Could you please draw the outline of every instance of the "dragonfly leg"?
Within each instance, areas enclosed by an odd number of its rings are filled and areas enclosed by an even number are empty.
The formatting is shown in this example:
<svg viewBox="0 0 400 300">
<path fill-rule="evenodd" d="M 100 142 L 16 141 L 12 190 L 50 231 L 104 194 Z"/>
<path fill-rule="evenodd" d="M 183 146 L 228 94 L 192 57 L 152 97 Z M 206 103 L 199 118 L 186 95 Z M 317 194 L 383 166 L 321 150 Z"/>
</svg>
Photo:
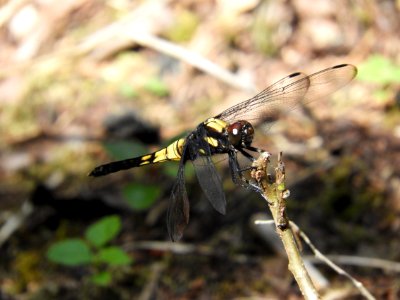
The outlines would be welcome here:
<svg viewBox="0 0 400 300">
<path fill-rule="evenodd" d="M 251 146 L 247 146 L 246 149 L 251 151 L 261 153 L 266 152 L 265 150 Z"/>
<path fill-rule="evenodd" d="M 256 159 L 249 153 L 244 150 L 245 149 L 239 148 L 241 149 L 238 149 L 243 156 L 247 158 L 252 162 Z"/>
<path fill-rule="evenodd" d="M 229 155 L 229 161 L 231 173 L 232 181 L 237 185 L 259 192 L 260 190 L 258 187 L 247 179 L 245 177 L 242 173 L 249 170 L 253 168 L 251 167 L 241 168 L 237 159 L 236 151 L 232 151 Z M 248 158 L 252 161 L 254 161 L 254 159 L 250 154 L 246 152 L 241 149 L 242 150 L 239 150 L 244 156 Z"/>
</svg>

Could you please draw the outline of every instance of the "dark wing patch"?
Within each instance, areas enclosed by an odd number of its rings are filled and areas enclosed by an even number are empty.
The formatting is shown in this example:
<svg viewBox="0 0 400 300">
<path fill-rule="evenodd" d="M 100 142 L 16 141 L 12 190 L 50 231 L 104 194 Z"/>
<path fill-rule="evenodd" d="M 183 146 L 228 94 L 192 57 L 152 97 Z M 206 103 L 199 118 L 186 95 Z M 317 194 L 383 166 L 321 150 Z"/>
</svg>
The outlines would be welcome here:
<svg viewBox="0 0 400 300">
<path fill-rule="evenodd" d="M 185 186 L 184 169 L 184 164 L 181 160 L 178 171 L 177 178 L 171 192 L 170 201 L 167 213 L 167 227 L 169 235 L 172 241 L 177 241 L 182 238 L 183 232 L 189 221 L 189 203 Z"/>
<path fill-rule="evenodd" d="M 195 160 L 193 162 L 198 181 L 207 198 L 215 209 L 222 214 L 226 214 L 226 201 L 225 194 L 223 190 L 222 183 L 220 176 L 219 176 L 210 156 L 206 155 L 206 156 L 201 155 Z"/>
<path fill-rule="evenodd" d="M 222 186 L 222 182 L 213 163 L 211 158 L 212 154 L 210 146 L 206 139 L 207 137 L 207 132 L 205 128 L 199 125 L 194 136 L 187 143 L 187 149 L 188 149 L 190 158 L 193 163 L 199 183 L 207 198 L 215 209 L 222 214 L 225 214 L 226 210 L 226 203 L 225 194 Z"/>
</svg>

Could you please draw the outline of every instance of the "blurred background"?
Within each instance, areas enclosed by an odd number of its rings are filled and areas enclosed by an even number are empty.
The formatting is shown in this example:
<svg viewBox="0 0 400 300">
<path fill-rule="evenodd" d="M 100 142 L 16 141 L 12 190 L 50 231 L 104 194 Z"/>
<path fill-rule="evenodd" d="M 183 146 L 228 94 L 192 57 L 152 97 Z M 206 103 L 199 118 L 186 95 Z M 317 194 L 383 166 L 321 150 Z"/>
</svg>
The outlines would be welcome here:
<svg viewBox="0 0 400 300">
<path fill-rule="evenodd" d="M 320 99 L 281 116 L 267 132 L 262 125 L 256 129 L 255 146 L 268 150 L 274 157 L 283 150 L 289 190 L 288 215 L 325 255 L 335 255 L 337 263 L 359 280 L 379 299 L 400 299 L 400 192 L 400 1 L 350 1 L 306 0 L 135 1 L 121 0 L 99 1 L 91 0 L 51 1 L 10 0 L 0 2 L 0 299 L 300 299 L 301 295 L 287 267 L 287 261 L 271 225 L 254 225 L 254 220 L 270 218 L 267 204 L 258 194 L 233 185 L 225 158 L 216 158 L 216 166 L 222 178 L 228 201 L 227 214 L 223 216 L 213 210 L 199 187 L 191 165 L 186 168 L 186 185 L 191 206 L 190 221 L 181 243 L 170 243 L 166 227 L 166 211 L 178 164 L 173 162 L 143 167 L 98 178 L 90 178 L 86 175 L 98 165 L 155 151 L 196 127 L 199 123 L 231 106 L 252 96 L 274 82 L 295 71 L 310 73 L 341 63 L 351 63 L 358 67 L 358 75 L 349 85 L 325 99 Z M 359 293 L 350 283 L 323 264 L 314 264 L 314 281 L 326 299 L 360 299 Z M 304 256 L 310 256 L 310 249 L 304 244 Z"/>
</svg>

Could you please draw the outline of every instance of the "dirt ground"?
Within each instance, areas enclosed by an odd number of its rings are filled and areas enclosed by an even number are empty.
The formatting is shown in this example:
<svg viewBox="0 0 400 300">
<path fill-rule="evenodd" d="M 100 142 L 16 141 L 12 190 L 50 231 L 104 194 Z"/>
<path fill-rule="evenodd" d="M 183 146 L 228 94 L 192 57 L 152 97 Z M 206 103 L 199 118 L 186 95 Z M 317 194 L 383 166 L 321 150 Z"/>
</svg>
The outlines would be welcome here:
<svg viewBox="0 0 400 300">
<path fill-rule="evenodd" d="M 10 0 L 0 4 L 0 299 L 303 299 L 302 295 L 288 267 L 288 260 L 273 226 L 255 224 L 255 220 L 271 219 L 267 202 L 256 192 L 236 185 L 232 182 L 226 154 L 212 158 L 221 177 L 227 201 L 226 215 L 216 212 L 204 196 L 190 162 L 185 170 L 186 187 L 190 204 L 190 220 L 181 241 L 172 243 L 167 233 L 166 215 L 178 166 L 177 162 L 150 165 L 97 178 L 86 176 L 94 167 L 110 161 L 133 157 L 155 151 L 193 130 L 199 123 L 252 96 L 287 75 L 297 71 L 309 74 L 340 64 L 348 63 L 358 67 L 357 77 L 339 91 L 311 101 L 297 102 L 296 109 L 285 110 L 286 100 L 277 100 L 283 112 L 255 122 L 254 146 L 269 150 L 274 167 L 279 152 L 283 152 L 286 174 L 286 186 L 290 191 L 285 213 L 307 234 L 315 247 L 357 280 L 377 299 L 400 299 L 400 8 L 400 1 L 258 0 L 181 1 L 75 0 L 62 2 L 48 1 Z M 300 244 L 315 286 L 323 299 L 363 299 L 369 296 L 315 257 L 304 239 Z M 51 260 L 50 250 L 55 244 L 72 238 L 84 242 L 90 253 L 103 254 L 72 266 Z M 114 236 L 108 224 L 100 234 L 109 233 L 108 240 L 97 247 L 88 231 L 106 216 L 118 216 Z M 103 253 L 107 243 L 130 259 L 116 261 Z M 63 259 L 76 259 L 80 255 L 74 247 Z"/>
</svg>

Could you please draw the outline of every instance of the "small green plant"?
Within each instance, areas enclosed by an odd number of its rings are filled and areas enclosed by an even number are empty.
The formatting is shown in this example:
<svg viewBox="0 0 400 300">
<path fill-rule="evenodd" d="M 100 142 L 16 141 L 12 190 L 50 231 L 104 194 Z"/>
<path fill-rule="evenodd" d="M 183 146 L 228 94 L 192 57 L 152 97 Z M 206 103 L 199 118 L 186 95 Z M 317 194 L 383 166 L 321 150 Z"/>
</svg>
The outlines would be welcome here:
<svg viewBox="0 0 400 300">
<path fill-rule="evenodd" d="M 84 238 L 77 238 L 65 239 L 51 245 L 47 252 L 47 258 L 52 262 L 66 266 L 91 266 L 95 271 L 91 278 L 93 282 L 99 285 L 107 285 L 111 283 L 112 279 L 112 275 L 111 271 L 112 267 L 129 265 L 133 261 L 123 249 L 117 246 L 112 246 L 106 245 L 118 235 L 121 229 L 121 221 L 119 216 L 113 215 L 103 218 L 88 227 L 84 234 Z"/>
<path fill-rule="evenodd" d="M 359 71 L 357 79 L 365 82 L 374 84 L 381 87 L 374 92 L 375 98 L 379 100 L 387 98 L 390 93 L 388 87 L 392 84 L 398 84 L 400 81 L 400 66 L 396 64 L 385 56 L 375 54 L 377 55 L 371 55 L 364 63 L 359 66 Z"/>
<path fill-rule="evenodd" d="M 141 211 L 149 209 L 155 202 L 159 197 L 161 193 L 161 187 L 154 185 L 147 185 L 132 183 L 127 185 L 123 187 L 122 193 L 124 198 L 132 209 L 136 211 Z"/>
<path fill-rule="evenodd" d="M 150 77 L 145 83 L 143 87 L 145 90 L 151 93 L 156 96 L 160 97 L 164 97 L 168 95 L 169 94 L 169 90 L 167 85 L 159 78 L 155 77 Z"/>
<path fill-rule="evenodd" d="M 384 85 L 396 83 L 400 82 L 400 66 L 396 65 L 393 61 L 381 55 L 371 55 L 364 63 L 359 66 L 359 73 L 357 79 L 362 81 Z"/>
</svg>

